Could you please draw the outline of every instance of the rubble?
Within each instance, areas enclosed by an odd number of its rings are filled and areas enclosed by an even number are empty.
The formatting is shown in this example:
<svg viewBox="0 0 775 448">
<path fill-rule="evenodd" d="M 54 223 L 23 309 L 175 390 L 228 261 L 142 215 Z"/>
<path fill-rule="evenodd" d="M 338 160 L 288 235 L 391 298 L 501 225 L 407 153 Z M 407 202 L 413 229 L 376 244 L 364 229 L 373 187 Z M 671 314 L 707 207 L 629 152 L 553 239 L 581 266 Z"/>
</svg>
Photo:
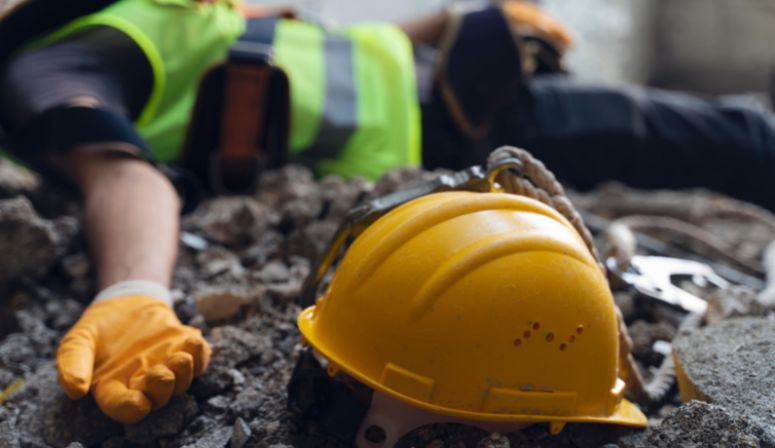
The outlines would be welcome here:
<svg viewBox="0 0 775 448">
<path fill-rule="evenodd" d="M 184 220 L 183 228 L 195 237 L 181 243 L 173 284 L 174 307 L 181 321 L 202 329 L 214 352 L 208 371 L 194 380 L 189 391 L 136 425 L 120 425 L 103 416 L 90 397 L 71 402 L 59 390 L 53 358 L 57 342 L 94 295 L 93 271 L 77 221 L 77 205 L 54 201 L 42 211 L 39 206 L 51 200 L 44 186 L 37 188 L 34 201 L 21 197 L 0 201 L 0 226 L 10 221 L 23 236 L 8 238 L 0 233 L 0 249 L 6 255 L 0 263 L 0 278 L 9 280 L 0 301 L 0 392 L 21 379 L 25 384 L 0 407 L 0 447 L 99 446 L 106 448 L 161 447 L 226 447 L 237 448 L 322 446 L 323 440 L 313 427 L 298 422 L 286 409 L 286 386 L 299 351 L 299 335 L 295 325 L 302 282 L 350 207 L 363 200 L 426 180 L 438 174 L 414 169 L 393 171 L 376 183 L 327 177 L 316 182 L 308 170 L 294 165 L 263 175 L 257 196 L 210 199 Z M 762 347 L 746 343 L 726 360 L 713 360 L 716 369 L 697 377 L 714 403 L 681 403 L 674 388 L 663 401 L 645 407 L 653 427 L 647 430 L 592 424 L 569 424 L 559 435 L 551 435 L 545 423 L 507 434 L 491 434 L 471 426 L 440 424 L 416 429 L 401 440 L 398 447 L 559 447 L 702 446 L 702 442 L 717 439 L 730 446 L 772 446 L 764 423 L 773 428 L 771 408 L 764 410 L 766 396 L 772 404 L 772 358 Z M 635 357 L 648 377 L 664 357 L 664 345 L 673 342 L 682 313 L 659 308 L 625 290 L 616 294 L 635 344 Z M 766 234 L 761 224 L 712 217 L 706 212 L 715 202 L 703 199 L 707 193 L 675 193 L 663 202 L 640 201 L 640 206 L 673 210 L 676 217 L 703 217 L 697 224 L 726 232 L 726 241 L 740 250 L 739 256 L 751 260 L 760 256 L 773 233 Z M 711 296 L 708 322 L 718 322 L 699 332 L 714 332 L 715 325 L 731 325 L 754 338 L 767 329 L 759 323 L 733 324 L 739 315 L 771 315 L 771 309 L 763 309 L 753 290 L 723 290 Z M 637 210 L 638 204 L 609 193 L 583 195 L 582 205 L 603 216 L 614 218 Z M 758 352 L 756 377 L 745 369 L 730 387 L 747 387 L 751 390 L 729 392 L 726 399 L 716 398 L 736 355 L 747 359 Z M 34 241 L 35 251 L 23 247 L 24 241 Z M 762 397 L 757 405 L 751 397 L 757 389 Z M 652 193 L 631 192 L 641 199 Z M 686 344 L 705 347 L 706 341 Z M 762 317 L 751 322 L 772 322 Z M 684 342 L 694 336 L 679 335 Z"/>
<path fill-rule="evenodd" d="M 740 286 L 734 286 L 723 290 L 718 290 L 713 292 L 707 297 L 708 305 L 708 309 L 705 315 L 705 320 L 709 323 L 714 323 L 728 318 L 750 316 L 765 316 L 770 312 L 770 308 L 760 301 L 760 295 L 749 288 Z"/>
<path fill-rule="evenodd" d="M 194 301 L 196 307 L 196 311 L 209 323 L 230 318 L 234 316 L 242 307 L 258 301 L 265 291 L 264 287 L 258 286 L 251 289 L 246 287 L 238 286 L 232 286 L 228 287 L 214 287 L 206 288 L 196 293 Z"/>
<path fill-rule="evenodd" d="M 34 279 L 44 274 L 63 253 L 78 230 L 77 222 L 69 217 L 64 217 L 51 221 L 40 218 L 33 208 L 29 200 L 23 197 L 17 197 L 12 199 L 0 200 L 0 251 L 3 255 L 0 259 L 0 290 L 8 286 L 8 282 L 22 278 L 29 278 Z"/>
<path fill-rule="evenodd" d="M 683 399 L 698 399 L 723 406 L 736 416 L 744 417 L 754 425 L 765 430 L 767 439 L 775 441 L 775 414 L 772 407 L 775 402 L 775 319 L 746 317 L 730 319 L 684 334 L 678 334 L 673 346 L 679 372 L 679 385 Z M 681 370 L 686 377 L 682 382 Z"/>
<path fill-rule="evenodd" d="M 236 248 L 254 242 L 269 226 L 275 213 L 266 206 L 249 197 L 221 197 L 207 201 L 195 210 L 192 215 L 186 218 L 183 223 L 183 227 L 186 231 L 192 228 L 192 223 L 196 222 L 196 229 L 207 239 L 227 246 Z"/>
<path fill-rule="evenodd" d="M 775 441 L 767 436 L 761 428 L 750 423 L 744 416 L 731 412 L 723 406 L 696 401 L 692 401 L 677 409 L 663 420 L 661 424 L 638 434 L 623 438 L 617 446 L 621 448 L 652 447 L 667 448 L 671 447 L 694 448 L 717 447 L 761 448 L 771 448 L 775 445 Z"/>
</svg>

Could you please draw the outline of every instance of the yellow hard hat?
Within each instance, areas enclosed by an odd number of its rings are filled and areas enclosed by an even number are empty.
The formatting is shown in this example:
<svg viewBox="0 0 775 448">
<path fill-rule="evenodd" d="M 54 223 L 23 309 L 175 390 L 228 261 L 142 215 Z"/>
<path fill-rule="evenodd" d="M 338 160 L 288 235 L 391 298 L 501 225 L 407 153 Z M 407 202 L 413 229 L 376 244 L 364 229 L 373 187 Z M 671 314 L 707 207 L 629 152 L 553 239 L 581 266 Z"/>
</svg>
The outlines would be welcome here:
<svg viewBox="0 0 775 448">
<path fill-rule="evenodd" d="M 619 335 L 614 302 L 606 281 L 595 260 L 572 225 L 555 210 L 531 198 L 501 193 L 445 192 L 426 195 L 399 206 L 373 223 L 351 244 L 324 295 L 299 315 L 298 323 L 305 340 L 327 361 L 329 376 L 341 371 L 381 394 L 411 406 L 459 420 L 491 422 L 549 422 L 553 432 L 559 432 L 566 422 L 588 422 L 646 426 L 646 416 L 622 396 L 626 387 L 619 374 Z"/>
</svg>

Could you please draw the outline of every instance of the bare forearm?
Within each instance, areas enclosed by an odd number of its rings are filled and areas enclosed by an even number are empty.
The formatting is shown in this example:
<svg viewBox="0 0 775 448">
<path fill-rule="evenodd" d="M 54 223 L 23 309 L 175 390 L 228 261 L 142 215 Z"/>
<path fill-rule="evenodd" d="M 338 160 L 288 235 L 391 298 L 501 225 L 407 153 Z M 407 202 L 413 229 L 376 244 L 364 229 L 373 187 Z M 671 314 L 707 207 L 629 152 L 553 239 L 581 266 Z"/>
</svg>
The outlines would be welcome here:
<svg viewBox="0 0 775 448">
<path fill-rule="evenodd" d="M 102 289 L 120 281 L 129 280 L 149 280 L 168 287 L 176 257 L 179 226 L 179 202 L 174 188 L 160 172 L 146 163 L 135 158 L 104 155 L 75 155 L 69 160 L 70 170 L 83 194 L 85 203 L 84 221 L 91 252 L 97 267 L 98 287 Z"/>
</svg>

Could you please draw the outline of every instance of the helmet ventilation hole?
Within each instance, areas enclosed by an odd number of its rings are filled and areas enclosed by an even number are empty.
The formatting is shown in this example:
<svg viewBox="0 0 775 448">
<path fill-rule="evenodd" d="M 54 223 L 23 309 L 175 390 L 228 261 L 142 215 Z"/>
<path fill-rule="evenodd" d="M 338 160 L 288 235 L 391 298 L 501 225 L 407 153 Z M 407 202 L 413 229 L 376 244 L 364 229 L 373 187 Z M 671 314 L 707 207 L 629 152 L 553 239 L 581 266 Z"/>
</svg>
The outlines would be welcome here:
<svg viewBox="0 0 775 448">
<path fill-rule="evenodd" d="M 523 335 L 526 339 L 531 337 L 531 333 L 532 334 L 530 330 L 526 330 L 523 334 Z"/>
<path fill-rule="evenodd" d="M 516 338 L 513 342 L 513 345 L 516 346 L 520 346 L 522 344 L 522 340 L 520 338 Z"/>
<path fill-rule="evenodd" d="M 532 326 L 533 330 L 539 330 L 540 328 L 540 323 L 538 322 L 534 322 Z"/>
<path fill-rule="evenodd" d="M 581 334 L 584 332 L 584 328 L 583 325 L 579 325 L 576 329 L 576 333 L 580 335 Z"/>
<path fill-rule="evenodd" d="M 565 343 L 561 343 L 559 347 L 560 351 L 564 351 L 566 349 L 567 345 Z"/>
<path fill-rule="evenodd" d="M 572 335 L 568 337 L 568 343 L 572 343 L 575 342 L 576 337 L 573 335 Z"/>
<path fill-rule="evenodd" d="M 385 430 L 381 427 L 377 425 L 371 425 L 365 430 L 364 434 L 364 438 L 369 442 L 375 444 L 382 444 L 386 440 L 387 436 Z"/>
<path fill-rule="evenodd" d="M 546 334 L 545 338 L 547 342 L 550 342 L 554 340 L 554 333 L 552 332 L 550 332 Z"/>
</svg>

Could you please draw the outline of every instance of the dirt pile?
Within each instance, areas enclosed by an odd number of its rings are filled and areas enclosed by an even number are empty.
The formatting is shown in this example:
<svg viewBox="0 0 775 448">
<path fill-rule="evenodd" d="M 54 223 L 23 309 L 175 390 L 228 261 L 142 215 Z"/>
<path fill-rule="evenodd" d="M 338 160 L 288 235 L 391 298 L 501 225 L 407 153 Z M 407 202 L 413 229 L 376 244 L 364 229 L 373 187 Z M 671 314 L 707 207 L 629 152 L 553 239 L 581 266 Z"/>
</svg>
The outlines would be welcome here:
<svg viewBox="0 0 775 448">
<path fill-rule="evenodd" d="M 325 446 L 314 429 L 299 424 L 285 409 L 285 387 L 299 351 L 295 318 L 300 309 L 295 303 L 312 262 L 323 250 L 347 210 L 361 200 L 427 179 L 434 174 L 415 170 L 393 171 L 376 184 L 330 178 L 315 181 L 304 168 L 290 167 L 264 176 L 257 197 L 215 198 L 184 219 L 179 258 L 173 281 L 174 308 L 183 322 L 202 329 L 214 350 L 209 372 L 195 380 L 189 392 L 136 425 L 120 425 L 102 416 L 90 397 L 73 403 L 58 389 L 53 356 L 57 342 L 93 297 L 92 270 L 78 224 L 78 203 L 19 177 L 21 185 L 0 185 L 0 215 L 0 225 L 17 233 L 0 233 L 0 253 L 4 253 L 0 283 L 0 390 L 12 391 L 0 409 L 0 447 L 96 446 L 109 447 L 250 447 Z M 492 436 L 474 428 L 456 425 L 438 425 L 417 429 L 402 440 L 398 446 L 469 447 L 549 446 L 556 447 L 702 446 L 708 439 L 735 446 L 772 446 L 761 427 L 733 407 L 695 403 L 681 406 L 675 386 L 664 399 L 646 407 L 653 427 L 645 431 L 611 426 L 571 424 L 558 436 L 551 436 L 546 426 L 539 424 L 516 433 Z M 640 211 L 636 205 L 667 201 L 666 209 L 705 216 L 694 224 L 709 231 L 719 229 L 732 254 L 745 266 L 731 266 L 757 286 L 763 286 L 762 250 L 775 233 L 760 223 L 728 215 L 711 219 L 694 205 L 715 197 L 703 192 L 649 195 L 612 189 L 575 197 L 579 205 L 601 223 Z M 670 343 L 678 331 L 681 313 L 655 305 L 651 301 L 624 291 L 616 299 L 629 307 L 625 313 L 635 344 L 635 355 L 648 380 L 670 353 Z M 757 302 L 755 293 L 749 288 L 745 299 L 717 297 L 716 319 L 725 322 L 730 315 L 771 315 L 771 311 Z M 676 248 L 674 255 L 692 251 L 693 245 L 662 228 L 650 230 L 649 236 Z M 773 404 L 773 389 L 760 393 Z"/>
</svg>

